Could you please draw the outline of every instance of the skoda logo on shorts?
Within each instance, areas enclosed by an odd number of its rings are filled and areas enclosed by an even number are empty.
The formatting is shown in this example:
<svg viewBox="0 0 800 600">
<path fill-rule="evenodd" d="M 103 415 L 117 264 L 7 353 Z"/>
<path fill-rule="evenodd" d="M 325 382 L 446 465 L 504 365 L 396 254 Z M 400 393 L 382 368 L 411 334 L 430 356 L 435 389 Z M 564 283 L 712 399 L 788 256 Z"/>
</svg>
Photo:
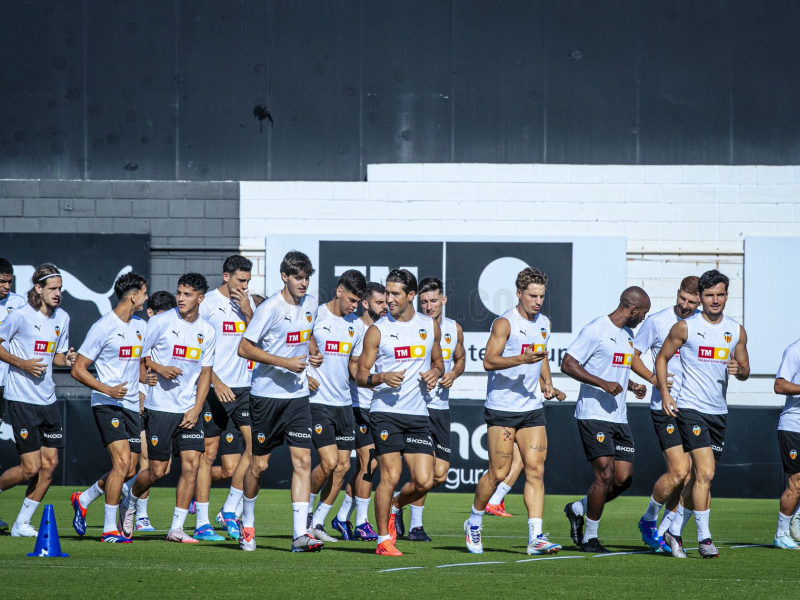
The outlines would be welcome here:
<svg viewBox="0 0 800 600">
<path fill-rule="evenodd" d="M 226 442 L 228 443 L 232 443 L 233 439 L 234 439 L 232 434 L 231 433 L 227 433 L 225 437 Z"/>
<path fill-rule="evenodd" d="M 666 432 L 671 435 L 674 431 L 674 425 L 672 424 L 668 424 L 666 428 Z"/>
<path fill-rule="evenodd" d="M 315 434 L 316 432 L 319 436 L 320 435 L 323 429 L 322 425 L 320 424 L 316 424 L 314 428 Z"/>
<path fill-rule="evenodd" d="M 368 429 L 367 425 L 363 424 L 361 425 L 360 425 L 359 429 L 361 433 L 362 434 L 366 434 L 368 430 Z"/>
<path fill-rule="evenodd" d="M 111 424 L 114 428 L 118 428 L 119 424 L 119 420 L 118 418 L 114 418 L 111 420 Z"/>
<path fill-rule="evenodd" d="M 151 437 L 151 445 L 155 447 L 158 443 L 158 437 L 154 435 L 154 436 Z"/>
<path fill-rule="evenodd" d="M 263 444 L 266 438 L 265 439 L 265 434 L 261 433 L 258 433 L 257 436 L 257 440 L 258 442 Z"/>
<path fill-rule="evenodd" d="M 789 455 L 792 460 L 795 460 L 797 456 L 797 452 L 795 449 L 791 449 L 793 450 L 790 450 Z"/>
<path fill-rule="evenodd" d="M 382 441 L 386 441 L 388 438 L 388 431 L 384 429 L 385 430 L 382 430 L 380 434 L 380 438 Z"/>
<path fill-rule="evenodd" d="M 605 438 L 605 434 L 603 432 L 599 432 L 596 434 L 596 438 L 599 443 L 603 443 L 603 442 Z"/>
<path fill-rule="evenodd" d="M 20 432 L 20 436 L 23 440 L 27 439 L 28 435 L 28 433 L 27 429 L 21 429 Z"/>
<path fill-rule="evenodd" d="M 701 432 L 701 430 L 700 426 L 695 425 L 694 427 L 693 425 L 692 431 L 695 436 L 699 436 Z"/>
<path fill-rule="evenodd" d="M 211 421 L 212 415 L 210 412 L 206 412 L 205 414 L 204 412 L 204 419 L 207 423 Z"/>
</svg>

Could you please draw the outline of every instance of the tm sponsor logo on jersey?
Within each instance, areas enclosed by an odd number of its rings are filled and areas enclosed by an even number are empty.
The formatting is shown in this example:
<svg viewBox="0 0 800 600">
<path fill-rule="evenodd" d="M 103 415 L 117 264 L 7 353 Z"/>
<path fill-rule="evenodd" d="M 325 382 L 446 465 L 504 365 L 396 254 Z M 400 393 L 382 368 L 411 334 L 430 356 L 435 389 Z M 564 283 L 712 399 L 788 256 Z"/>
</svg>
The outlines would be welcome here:
<svg viewBox="0 0 800 600">
<path fill-rule="evenodd" d="M 698 349 L 698 360 L 704 362 L 727 362 L 730 357 L 730 350 L 727 348 L 723 348 L 704 346 L 700 346 Z M 730 338 L 729 334 L 726 334 L 726 340 Z"/>
<path fill-rule="evenodd" d="M 142 346 L 121 346 L 119 352 L 119 360 L 135 360 L 141 357 Z"/>
<path fill-rule="evenodd" d="M 34 341 L 34 354 L 55 354 L 56 342 L 41 341 Z"/>
<path fill-rule="evenodd" d="M 172 357 L 175 359 L 195 362 L 201 359 L 201 348 L 196 348 L 177 345 L 173 347 L 173 352 Z"/>
<path fill-rule="evenodd" d="M 395 360 L 401 361 L 408 360 L 417 360 L 424 359 L 426 355 L 426 346 L 402 346 L 400 347 L 395 347 L 394 352 Z"/>
<path fill-rule="evenodd" d="M 520 354 L 524 354 L 528 349 L 532 347 L 532 352 L 542 352 L 546 351 L 546 344 L 523 344 L 521 348 Z"/>
<path fill-rule="evenodd" d="M 309 341 L 311 330 L 302 330 L 295 332 L 288 332 L 286 338 L 286 345 L 295 345 L 305 343 Z"/>
<path fill-rule="evenodd" d="M 234 335 L 242 335 L 246 330 L 246 324 L 241 321 L 224 321 L 222 324 L 222 333 L 227 336 Z"/>
<path fill-rule="evenodd" d="M 352 348 L 352 343 L 348 342 L 343 342 L 328 340 L 325 344 L 325 350 L 326 354 L 349 354 Z"/>
<path fill-rule="evenodd" d="M 614 353 L 613 357 L 612 366 L 618 368 L 630 368 L 632 361 L 633 355 L 624 353 Z"/>
</svg>

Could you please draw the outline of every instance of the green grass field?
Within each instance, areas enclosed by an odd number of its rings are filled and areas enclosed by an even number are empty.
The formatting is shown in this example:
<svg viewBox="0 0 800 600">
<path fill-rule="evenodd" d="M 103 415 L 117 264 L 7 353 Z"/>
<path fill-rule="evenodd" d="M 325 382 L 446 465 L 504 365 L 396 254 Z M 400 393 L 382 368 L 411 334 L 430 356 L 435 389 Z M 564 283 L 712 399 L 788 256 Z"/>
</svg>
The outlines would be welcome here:
<svg viewBox="0 0 800 600">
<path fill-rule="evenodd" d="M 148 509 L 157 533 L 135 535 L 133 545 L 101 544 L 102 498 L 89 508 L 87 534 L 80 539 L 71 528 L 70 488 L 52 488 L 45 501 L 54 504 L 63 550 L 71 555 L 63 559 L 29 558 L 24 555 L 33 550 L 34 539 L 11 539 L 7 532 L 0 534 L 0 588 L 3 598 L 79 597 L 150 598 L 174 597 L 385 598 L 487 598 L 500 597 L 641 598 L 646 597 L 719 598 L 791 596 L 800 579 L 800 552 L 742 545 L 771 544 L 776 522 L 777 500 L 714 500 L 710 524 L 721 558 L 702 561 L 694 550 L 686 561 L 649 553 L 601 556 L 578 554 L 568 536 L 568 524 L 561 510 L 568 498 L 548 495 L 544 523 L 552 538 L 565 546 L 557 560 L 532 560 L 526 555 L 527 527 L 521 496 L 509 495 L 506 506 L 514 518 L 484 518 L 484 555 L 471 555 L 465 551 L 461 529 L 472 499 L 464 494 L 431 494 L 424 516 L 426 530 L 435 540 L 429 545 L 398 540 L 403 557 L 375 557 L 373 544 L 353 542 L 331 544 L 320 554 L 293 554 L 288 551 L 291 531 L 291 506 L 287 491 L 262 491 L 257 504 L 257 552 L 243 553 L 234 541 L 189 545 L 167 544 L 163 540 L 172 515 L 174 491 L 155 489 Z M 644 551 L 636 526 L 647 499 L 622 497 L 606 507 L 599 538 L 615 553 Z M 23 487 L 0 494 L 0 514 L 9 522 L 16 516 L 23 494 Z M 224 500 L 226 490 L 212 490 L 211 507 L 214 514 Z M 694 526 L 690 523 L 685 534 L 686 548 L 696 548 Z M 193 527 L 194 519 L 190 514 L 186 529 Z M 37 526 L 41 515 L 41 506 L 34 519 Z"/>
</svg>

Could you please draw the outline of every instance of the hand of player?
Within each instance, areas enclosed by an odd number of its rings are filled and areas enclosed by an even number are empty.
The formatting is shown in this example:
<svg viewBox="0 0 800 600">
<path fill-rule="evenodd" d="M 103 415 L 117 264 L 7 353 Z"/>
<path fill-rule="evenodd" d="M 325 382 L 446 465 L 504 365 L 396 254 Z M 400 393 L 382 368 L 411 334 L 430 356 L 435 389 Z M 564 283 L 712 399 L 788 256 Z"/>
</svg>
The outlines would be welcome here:
<svg viewBox="0 0 800 600">
<path fill-rule="evenodd" d="M 42 359 L 38 358 L 32 358 L 22 362 L 22 370 L 34 377 L 41 377 L 45 373 L 47 369 L 46 365 L 42 364 Z"/>
<path fill-rule="evenodd" d="M 299 374 L 305 370 L 309 363 L 305 361 L 307 354 L 302 356 L 294 357 L 286 359 L 286 364 L 285 368 L 290 371 Z"/>
<path fill-rule="evenodd" d="M 646 386 L 632 382 L 629 382 L 629 391 L 632 391 L 637 399 L 643 399 L 647 392 Z"/>
<path fill-rule="evenodd" d="M 662 396 L 662 411 L 665 415 L 675 417 L 679 411 L 676 404 L 674 399 L 670 395 Z"/>
<path fill-rule="evenodd" d="M 309 392 L 313 392 L 317 390 L 318 389 L 320 384 L 318 380 L 313 377 L 309 376 L 308 377 Z"/>
<path fill-rule="evenodd" d="M 536 352 L 533 351 L 533 345 L 530 345 L 521 356 L 522 356 L 522 364 L 534 364 L 540 362 L 548 357 L 548 351 Z"/>
<path fill-rule="evenodd" d="M 214 390 L 216 394 L 218 399 L 223 403 L 228 403 L 233 402 L 236 398 L 235 394 L 232 391 L 228 386 L 221 382 L 219 382 L 214 386 Z"/>
<path fill-rule="evenodd" d="M 740 367 L 737 361 L 731 358 L 727 363 L 727 370 L 728 374 L 734 376 L 738 375 L 741 371 Z"/>
<path fill-rule="evenodd" d="M 319 368 L 322 364 L 324 360 L 324 357 L 321 352 L 317 349 L 315 354 L 310 355 L 308 358 L 309 363 L 315 368 Z"/>
<path fill-rule="evenodd" d="M 68 367 L 72 367 L 77 359 L 77 353 L 73 347 L 70 347 L 65 356 L 65 361 Z"/>
<path fill-rule="evenodd" d="M 122 399 L 126 396 L 128 391 L 127 388 L 127 382 L 110 388 L 108 395 L 112 398 L 117 399 Z"/>
<path fill-rule="evenodd" d="M 231 300 L 238 305 L 243 315 L 249 320 L 253 317 L 253 311 L 250 304 L 248 290 L 241 290 L 237 289 L 232 291 L 231 292 Z"/>
<path fill-rule="evenodd" d="M 438 381 L 438 385 L 445 389 L 450 389 L 455 381 L 456 377 L 452 371 L 443 375 Z"/>
<path fill-rule="evenodd" d="M 161 376 L 168 380 L 173 380 L 178 378 L 183 374 L 182 370 L 177 367 L 171 366 L 166 367 L 162 367 L 159 372 Z"/>
<path fill-rule="evenodd" d="M 560 402 L 566 399 L 567 397 L 566 393 L 565 393 L 560 390 L 556 388 L 552 388 L 555 394 L 555 398 Z"/>
<path fill-rule="evenodd" d="M 619 395 L 623 390 L 622 386 L 618 382 L 603 381 L 600 387 L 605 392 L 615 396 Z"/>
<path fill-rule="evenodd" d="M 428 393 L 435 388 L 440 376 L 438 369 L 433 368 L 426 372 L 419 374 L 420 379 L 426 383 Z"/>
<path fill-rule="evenodd" d="M 543 395 L 546 400 L 550 400 L 555 397 L 554 389 L 551 382 L 547 382 L 542 385 L 542 391 Z"/>
<path fill-rule="evenodd" d="M 153 373 L 151 369 L 147 367 L 146 371 L 145 384 L 149 386 L 155 386 L 158 382 L 158 378 L 157 374 Z"/>
<path fill-rule="evenodd" d="M 194 427 L 197 422 L 199 418 L 200 412 L 200 408 L 192 408 L 185 413 L 179 427 L 185 429 L 190 429 Z"/>
<path fill-rule="evenodd" d="M 390 387 L 395 388 L 399 388 L 403 382 L 404 378 L 405 368 L 401 371 L 397 372 L 389 372 L 383 373 L 383 382 Z"/>
<path fill-rule="evenodd" d="M 668 373 L 667 376 L 667 390 L 671 390 L 672 387 L 674 383 L 673 377 L 674 379 L 674 374 L 672 373 Z"/>
</svg>

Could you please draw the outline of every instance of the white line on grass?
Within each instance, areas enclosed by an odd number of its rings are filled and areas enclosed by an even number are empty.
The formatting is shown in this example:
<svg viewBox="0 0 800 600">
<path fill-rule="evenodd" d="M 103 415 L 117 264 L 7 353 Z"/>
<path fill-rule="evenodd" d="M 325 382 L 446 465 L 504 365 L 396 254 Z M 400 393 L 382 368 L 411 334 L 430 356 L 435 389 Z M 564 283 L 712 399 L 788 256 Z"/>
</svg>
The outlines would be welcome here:
<svg viewBox="0 0 800 600">
<path fill-rule="evenodd" d="M 594 554 L 594 558 L 600 557 L 617 556 L 625 555 L 642 554 L 654 554 L 651 550 L 647 551 L 640 551 L 618 552 L 614 553 Z"/>
<path fill-rule="evenodd" d="M 729 549 L 740 548 L 764 547 L 770 547 L 773 545 L 771 544 L 752 544 L 750 545 L 744 545 L 730 546 Z"/>
<path fill-rule="evenodd" d="M 536 561 L 549 560 L 568 559 L 587 558 L 584 556 L 582 556 L 563 556 L 547 557 L 528 559 L 517 560 L 516 563 L 523 563 Z"/>
<path fill-rule="evenodd" d="M 440 565 L 435 568 L 444 568 L 466 566 L 488 565 L 493 564 L 506 564 L 506 561 L 492 561 L 488 562 L 463 563 L 454 564 Z"/>
<path fill-rule="evenodd" d="M 379 571 L 382 572 L 387 572 L 402 571 L 407 570 L 424 569 L 425 567 L 418 566 L 416 567 L 408 567 L 398 568 L 386 569 Z"/>
</svg>

